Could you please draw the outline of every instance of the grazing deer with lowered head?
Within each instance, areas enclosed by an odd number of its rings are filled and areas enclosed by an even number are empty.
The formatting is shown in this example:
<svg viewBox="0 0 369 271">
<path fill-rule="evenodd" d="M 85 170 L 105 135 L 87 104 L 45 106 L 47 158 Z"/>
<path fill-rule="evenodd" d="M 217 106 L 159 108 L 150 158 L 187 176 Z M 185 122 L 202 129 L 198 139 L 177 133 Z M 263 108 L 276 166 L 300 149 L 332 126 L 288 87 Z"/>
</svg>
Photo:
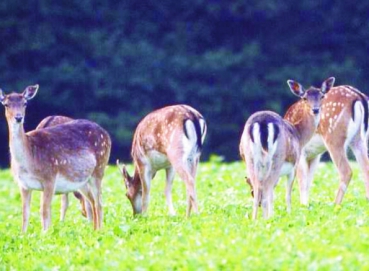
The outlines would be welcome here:
<svg viewBox="0 0 369 271">
<path fill-rule="evenodd" d="M 94 227 L 96 229 L 102 228 L 102 220 L 101 183 L 110 154 L 111 141 L 108 133 L 95 123 L 87 120 L 75 120 L 62 124 L 25 133 L 23 125 L 27 103 L 31 99 L 37 94 L 38 85 L 26 87 L 23 93 L 13 93 L 6 95 L 0 89 L 0 100 L 5 107 L 5 113 L 9 130 L 9 144 L 11 156 L 11 172 L 20 189 L 23 207 L 23 216 L 22 231 L 26 232 L 29 220 L 31 195 L 33 190 L 43 191 L 41 206 L 42 228 L 47 231 L 51 224 L 51 201 L 55 193 L 66 193 L 78 190 L 86 197 L 92 206 Z"/>
<path fill-rule="evenodd" d="M 36 128 L 37 129 L 41 129 L 58 125 L 73 121 L 73 119 L 69 117 L 63 116 L 53 115 L 55 116 L 49 116 L 45 118 L 40 122 Z M 74 195 L 80 202 L 82 215 L 86 217 L 91 221 L 92 221 L 92 212 L 91 207 L 87 200 L 83 197 L 83 195 L 76 191 L 72 193 L 74 194 Z M 66 193 L 61 195 L 61 201 L 60 220 L 63 221 L 65 217 L 66 212 L 69 205 L 68 193 Z"/>
<path fill-rule="evenodd" d="M 198 212 L 195 187 L 195 181 L 196 173 L 202 147 L 206 133 L 206 124 L 204 119 L 199 112 L 187 105 L 175 105 L 165 107 L 157 110 L 149 114 L 139 123 L 134 135 L 131 154 L 132 154 L 135 169 L 133 177 L 129 175 L 124 165 L 121 169 L 127 190 L 127 196 L 132 205 L 134 214 L 142 213 L 146 212 L 149 204 L 149 197 L 151 182 L 158 170 L 162 169 L 166 169 L 166 184 L 165 193 L 170 215 L 175 215 L 171 193 L 174 176 L 176 171 L 186 185 L 187 197 L 187 216 L 190 216 L 191 211 Z"/>
<path fill-rule="evenodd" d="M 309 201 L 309 191 L 315 170 L 320 160 L 321 155 L 328 150 L 331 157 L 339 173 L 340 183 L 335 200 L 335 204 L 341 204 L 343 197 L 352 177 L 352 172 L 347 155 L 347 147 L 351 148 L 360 167 L 364 176 L 366 192 L 366 198 L 369 199 L 369 160 L 367 155 L 368 151 L 367 143 L 368 137 L 368 97 L 352 86 L 345 85 L 333 87 L 322 102 L 320 122 L 315 134 L 305 147 L 301 159 L 297 172 L 297 177 L 300 187 L 300 200 L 302 204 L 308 205 Z M 300 109 L 298 103 L 288 111 L 284 117 L 288 120 L 292 120 L 294 116 Z"/>
<path fill-rule="evenodd" d="M 287 210 L 289 212 L 291 208 L 291 194 L 293 181 L 295 176 L 296 168 L 299 162 L 300 155 L 305 145 L 313 136 L 319 122 L 321 102 L 325 94 L 330 90 L 334 83 L 334 78 L 332 77 L 324 81 L 320 89 L 312 87 L 306 90 L 297 82 L 290 80 L 287 81 L 292 93 L 302 98 L 296 103 L 300 105 L 300 110 L 296 112 L 291 122 L 284 119 L 279 115 L 270 111 L 264 111 L 258 112 L 250 116 L 245 125 L 240 144 L 240 152 L 241 156 L 245 162 L 249 179 L 246 180 L 251 186 L 254 198 L 253 203 L 253 211 L 252 218 L 256 220 L 259 205 L 261 205 L 263 210 L 263 217 L 268 218 L 273 214 L 273 198 L 274 188 L 278 183 L 280 176 L 287 175 L 288 179 L 287 184 L 286 196 Z"/>
</svg>

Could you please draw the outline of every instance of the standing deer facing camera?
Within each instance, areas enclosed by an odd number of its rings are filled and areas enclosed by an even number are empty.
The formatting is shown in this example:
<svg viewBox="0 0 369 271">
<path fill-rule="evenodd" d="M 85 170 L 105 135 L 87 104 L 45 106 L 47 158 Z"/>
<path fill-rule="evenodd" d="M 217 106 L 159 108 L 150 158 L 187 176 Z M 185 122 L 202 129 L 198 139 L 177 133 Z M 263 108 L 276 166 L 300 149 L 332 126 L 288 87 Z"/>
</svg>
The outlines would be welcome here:
<svg viewBox="0 0 369 271">
<path fill-rule="evenodd" d="M 288 177 L 286 195 L 287 211 L 289 212 L 291 208 L 291 196 L 292 186 L 295 175 L 296 169 L 300 159 L 300 155 L 306 143 L 311 139 L 319 123 L 321 102 L 325 94 L 330 90 L 336 80 L 332 77 L 324 81 L 320 89 L 312 87 L 306 90 L 297 82 L 289 80 L 287 82 L 292 92 L 301 98 L 298 102 L 300 110 L 296 111 L 293 120 L 290 122 L 285 120 L 276 113 L 269 111 L 264 111 L 258 112 L 250 116 L 245 125 L 240 144 L 240 152 L 241 156 L 246 163 L 247 171 L 249 178 L 247 181 L 251 186 L 254 198 L 252 219 L 256 219 L 259 205 L 261 204 L 264 218 L 269 218 L 273 212 L 273 198 L 274 188 L 278 183 L 280 176 L 287 175 Z"/>
<path fill-rule="evenodd" d="M 198 207 L 196 198 L 195 183 L 196 173 L 202 147 L 206 133 L 206 124 L 204 119 L 201 114 L 189 106 L 185 105 L 175 105 L 159 109 L 149 114 L 139 123 L 134 135 L 131 153 L 134 161 L 135 169 L 133 177 L 129 175 L 124 165 L 121 169 L 127 190 L 127 196 L 132 205 L 134 214 L 147 212 L 151 182 L 158 170 L 162 169 L 166 169 L 166 184 L 165 193 L 170 215 L 175 215 L 171 192 L 173 179 L 176 171 L 185 184 L 187 192 L 187 216 L 190 216 L 191 211 L 198 212 Z"/>
<path fill-rule="evenodd" d="M 73 119 L 69 117 L 63 116 L 56 115 L 52 116 L 49 116 L 45 118 L 40 122 L 36 128 L 37 129 L 41 129 L 58 125 L 73 121 Z M 74 194 L 74 195 L 80 202 L 82 215 L 88 218 L 88 220 L 92 221 L 92 212 L 91 207 L 87 200 L 83 197 L 83 195 L 76 191 L 72 193 Z M 69 205 L 68 193 L 61 194 L 60 220 L 63 221 L 65 217 L 66 212 Z"/>
<path fill-rule="evenodd" d="M 0 89 L 0 100 L 5 107 L 5 112 L 9 130 L 9 144 L 11 156 L 11 172 L 20 189 L 23 207 L 23 216 L 22 231 L 26 232 L 29 220 L 31 195 L 33 190 L 43 191 L 41 206 L 41 213 L 43 230 L 47 230 L 51 224 L 51 202 L 54 194 L 59 193 L 63 194 L 78 190 L 87 198 L 91 205 L 93 212 L 94 229 L 99 229 L 102 225 L 101 183 L 110 154 L 111 141 L 108 133 L 95 123 L 85 120 L 75 120 L 62 124 L 25 133 L 23 125 L 27 103 L 31 99 L 36 95 L 39 85 L 34 85 L 26 88 L 22 94 L 14 93 L 6 95 Z"/>
<path fill-rule="evenodd" d="M 367 139 L 368 141 L 368 97 L 352 86 L 344 85 L 332 88 L 323 101 L 319 126 L 314 136 L 308 143 L 304 149 L 298 169 L 297 173 L 297 177 L 300 187 L 300 200 L 302 204 L 308 205 L 309 201 L 309 191 L 315 170 L 320 160 L 321 154 L 328 150 L 333 161 L 339 173 L 340 183 L 335 200 L 335 204 L 341 204 L 343 197 L 352 177 L 352 172 L 347 155 L 347 147 L 351 148 L 360 167 L 364 176 L 366 192 L 366 198 L 369 199 L 369 165 Z M 295 115 L 300 109 L 300 105 L 297 104 L 289 109 L 285 116 L 287 120 L 293 121 Z"/>
</svg>

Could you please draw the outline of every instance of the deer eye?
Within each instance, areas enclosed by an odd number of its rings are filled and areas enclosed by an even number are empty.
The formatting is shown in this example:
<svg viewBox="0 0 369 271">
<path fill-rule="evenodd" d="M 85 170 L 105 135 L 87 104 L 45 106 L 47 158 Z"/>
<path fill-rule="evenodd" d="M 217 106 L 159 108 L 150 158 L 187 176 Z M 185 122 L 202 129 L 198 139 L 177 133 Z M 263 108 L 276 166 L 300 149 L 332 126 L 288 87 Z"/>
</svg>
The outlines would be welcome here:
<svg viewBox="0 0 369 271">
<path fill-rule="evenodd" d="M 322 95 L 321 98 L 322 101 L 325 97 L 325 95 Z"/>
<path fill-rule="evenodd" d="M 3 106 L 7 108 L 8 107 L 10 106 L 7 104 L 2 104 L 5 105 Z"/>
</svg>

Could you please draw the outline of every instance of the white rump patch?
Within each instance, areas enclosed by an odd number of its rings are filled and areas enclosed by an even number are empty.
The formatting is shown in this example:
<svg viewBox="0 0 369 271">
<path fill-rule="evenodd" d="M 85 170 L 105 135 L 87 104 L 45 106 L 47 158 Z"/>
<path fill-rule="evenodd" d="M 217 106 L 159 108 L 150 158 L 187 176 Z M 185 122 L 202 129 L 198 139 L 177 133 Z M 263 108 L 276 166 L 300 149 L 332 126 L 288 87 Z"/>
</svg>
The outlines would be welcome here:
<svg viewBox="0 0 369 271">
<path fill-rule="evenodd" d="M 268 149 L 269 155 L 271 158 L 274 154 L 277 148 L 277 146 L 278 140 L 277 140 L 274 142 L 273 142 L 275 134 L 274 126 L 273 123 L 268 123 Z"/>
<path fill-rule="evenodd" d="M 364 138 L 364 133 L 365 135 L 363 122 L 364 114 L 364 109 L 362 104 L 360 101 L 356 101 L 354 105 L 354 110 L 355 118 L 354 120 L 350 119 L 347 130 L 347 138 L 344 144 L 345 150 L 350 143 L 359 130 L 360 128 L 360 136 L 363 140 Z"/>
</svg>

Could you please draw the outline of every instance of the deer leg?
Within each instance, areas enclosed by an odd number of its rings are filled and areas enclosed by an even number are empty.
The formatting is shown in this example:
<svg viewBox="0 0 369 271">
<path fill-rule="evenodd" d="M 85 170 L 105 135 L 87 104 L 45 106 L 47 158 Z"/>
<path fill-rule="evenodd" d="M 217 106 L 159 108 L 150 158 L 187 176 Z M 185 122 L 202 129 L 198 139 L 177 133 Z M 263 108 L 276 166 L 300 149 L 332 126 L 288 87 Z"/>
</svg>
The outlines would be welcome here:
<svg viewBox="0 0 369 271">
<path fill-rule="evenodd" d="M 321 155 L 319 155 L 314 158 L 310 160 L 306 160 L 306 158 L 305 157 L 301 157 L 298 167 L 297 172 L 297 176 L 299 184 L 300 192 L 300 203 L 303 205 L 309 205 L 309 193 L 310 189 L 313 179 L 315 171 L 320 161 Z"/>
<path fill-rule="evenodd" d="M 54 182 L 49 182 L 51 183 L 44 184 L 44 188 L 43 193 L 41 199 L 41 206 L 40 210 L 42 222 L 42 226 L 44 231 L 48 230 L 51 225 L 51 204 L 53 196 L 55 191 L 55 187 Z"/>
<path fill-rule="evenodd" d="M 252 219 L 255 220 L 257 219 L 258 208 L 259 208 L 261 197 L 262 192 L 259 187 L 258 185 L 254 185 L 253 190 L 254 195 L 253 200 L 253 208 Z M 254 181 L 253 183 L 255 184 Z"/>
<path fill-rule="evenodd" d="M 303 205 L 307 205 L 309 204 L 308 193 L 309 193 L 308 188 L 308 182 L 307 178 L 309 165 L 305 155 L 303 153 L 298 161 L 297 174 L 299 186 L 300 198 L 300 204 Z"/>
<path fill-rule="evenodd" d="M 173 206 L 172 197 L 172 186 L 175 173 L 173 167 L 170 167 L 166 169 L 166 182 L 165 193 L 167 204 L 169 210 L 169 214 L 171 215 L 175 215 L 176 214 Z"/>
<path fill-rule="evenodd" d="M 294 170 L 287 176 L 286 189 L 286 200 L 287 212 L 290 213 L 291 211 L 291 196 L 292 192 L 293 184 L 295 178 L 296 172 L 296 170 Z"/>
<path fill-rule="evenodd" d="M 96 205 L 96 201 L 92 191 L 91 192 L 92 188 L 90 184 L 86 184 L 88 185 L 83 186 L 79 191 L 89 203 L 91 207 L 92 213 L 92 217 L 94 228 L 96 231 L 98 228 L 98 215 Z"/>
<path fill-rule="evenodd" d="M 144 166 L 143 170 L 140 170 L 140 176 L 142 187 L 142 213 L 146 213 L 148 208 L 150 199 L 150 195 L 151 181 L 154 175 L 150 166 L 146 165 L 147 166 Z"/>
<path fill-rule="evenodd" d="M 263 211 L 263 217 L 266 219 L 270 218 L 273 214 L 273 191 L 274 187 L 267 184 L 264 184 L 263 187 L 263 191 L 261 197 L 261 203 Z"/>
<path fill-rule="evenodd" d="M 69 204 L 68 193 L 64 194 L 61 195 L 61 200 L 60 217 L 60 221 L 64 221 L 66 212 L 68 208 Z"/>
<path fill-rule="evenodd" d="M 31 190 L 27 190 L 23 188 L 20 188 L 21 195 L 22 201 L 22 218 L 23 216 L 22 223 L 22 232 L 26 232 L 29 223 L 30 211 L 30 207 L 32 192 Z"/>
<path fill-rule="evenodd" d="M 342 201 L 352 176 L 352 172 L 351 167 L 350 167 L 345 148 L 342 145 L 338 146 L 327 144 L 327 148 L 336 167 L 339 173 L 340 180 L 340 184 L 336 194 L 335 203 L 335 204 L 339 205 Z"/>
<path fill-rule="evenodd" d="M 93 213 L 96 217 L 97 218 L 93 220 L 96 221 L 96 229 L 101 229 L 103 224 L 103 215 L 102 204 L 101 185 L 101 180 L 102 176 L 98 176 L 94 175 L 90 183 L 90 189 L 92 196 L 94 199 L 95 206 L 92 206 Z"/>
<path fill-rule="evenodd" d="M 369 201 L 369 160 L 367 155 L 368 151 L 367 143 L 360 139 L 358 141 L 351 145 L 351 148 L 360 167 L 363 175 L 364 175 L 365 186 L 366 192 L 366 197 Z"/>
</svg>

